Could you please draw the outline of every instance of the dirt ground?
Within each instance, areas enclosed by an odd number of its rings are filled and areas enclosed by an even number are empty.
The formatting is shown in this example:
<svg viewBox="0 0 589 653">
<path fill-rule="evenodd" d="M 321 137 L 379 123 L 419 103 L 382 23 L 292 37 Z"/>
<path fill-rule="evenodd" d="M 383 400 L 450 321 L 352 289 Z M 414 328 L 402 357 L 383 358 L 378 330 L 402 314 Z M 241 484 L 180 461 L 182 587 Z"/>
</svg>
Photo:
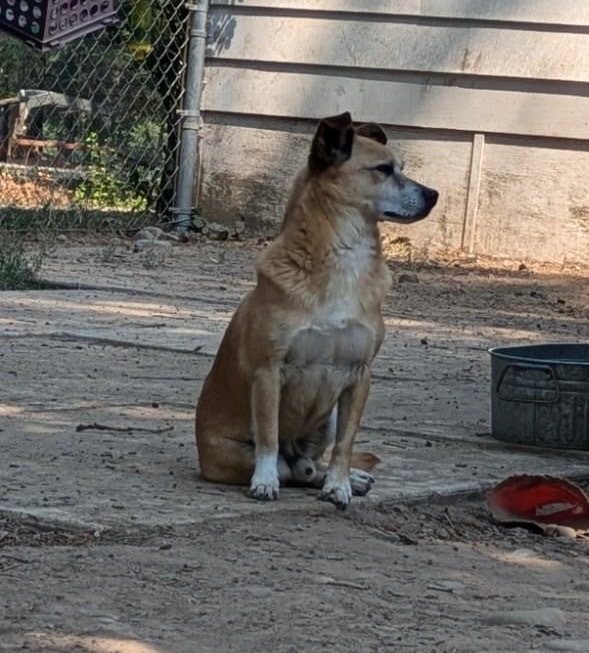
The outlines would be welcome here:
<svg viewBox="0 0 589 653">
<path fill-rule="evenodd" d="M 377 362 L 369 403 L 358 444 L 382 457 L 374 490 L 343 514 L 315 500 L 316 492 L 288 489 L 275 504 L 252 503 L 241 489 L 212 486 L 198 478 L 191 422 L 195 398 L 235 304 L 251 284 L 253 259 L 263 244 L 199 243 L 136 255 L 121 240 L 89 244 L 66 242 L 54 251 L 43 272 L 51 284 L 43 291 L 0 293 L 0 447 L 0 650 L 66 653 L 278 653 L 363 651 L 473 652 L 589 651 L 589 547 L 586 540 L 545 538 L 525 530 L 500 528 L 490 518 L 480 494 L 491 484 L 518 470 L 589 478 L 589 454 L 514 448 L 489 438 L 489 345 L 589 340 L 589 285 L 582 271 L 545 269 L 515 262 L 499 266 L 451 259 L 428 264 L 391 261 L 395 279 L 386 308 L 387 338 Z"/>
<path fill-rule="evenodd" d="M 572 637 L 578 642 L 587 636 L 588 549 L 577 542 L 544 539 L 524 532 L 502 532 L 490 524 L 480 503 L 433 509 L 399 505 L 386 512 L 354 508 L 346 515 L 316 510 L 315 504 L 296 512 L 208 521 L 196 528 L 159 529 L 115 532 L 96 539 L 91 533 L 69 534 L 4 522 L 1 526 L 16 537 L 2 551 L 5 627 L 0 650 L 131 652 L 150 653 L 220 651 L 242 652 L 357 651 L 533 651 Z M 538 613 L 538 624 L 492 624 L 498 612 L 543 608 L 561 612 L 549 618 Z M 588 650 L 589 639 L 583 648 L 557 648 L 552 650 Z"/>
</svg>

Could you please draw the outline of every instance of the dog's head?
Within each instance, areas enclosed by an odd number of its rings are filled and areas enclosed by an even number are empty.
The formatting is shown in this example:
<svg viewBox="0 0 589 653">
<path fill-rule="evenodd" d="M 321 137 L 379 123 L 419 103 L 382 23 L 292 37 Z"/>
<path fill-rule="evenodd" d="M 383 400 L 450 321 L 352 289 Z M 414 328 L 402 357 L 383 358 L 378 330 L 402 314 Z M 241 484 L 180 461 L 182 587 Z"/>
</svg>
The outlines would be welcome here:
<svg viewBox="0 0 589 653">
<path fill-rule="evenodd" d="M 403 164 L 387 145 L 387 136 L 379 125 L 370 123 L 353 126 L 350 114 L 346 113 L 321 120 L 314 136 L 308 161 L 309 175 L 320 176 L 331 185 L 335 184 L 338 193 L 343 200 L 359 209 L 366 215 L 378 220 L 407 224 L 422 219 L 428 215 L 437 202 L 438 192 L 408 178 L 403 171 Z"/>
</svg>

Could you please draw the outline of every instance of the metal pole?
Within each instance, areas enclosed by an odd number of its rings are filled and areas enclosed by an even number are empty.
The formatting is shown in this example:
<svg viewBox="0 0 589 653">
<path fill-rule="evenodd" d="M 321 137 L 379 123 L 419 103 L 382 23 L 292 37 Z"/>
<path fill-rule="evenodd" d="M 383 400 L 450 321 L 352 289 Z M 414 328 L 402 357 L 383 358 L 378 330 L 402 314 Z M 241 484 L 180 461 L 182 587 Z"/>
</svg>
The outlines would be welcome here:
<svg viewBox="0 0 589 653">
<path fill-rule="evenodd" d="M 190 27 L 185 78 L 185 90 L 182 107 L 178 112 L 181 121 L 180 128 L 180 141 L 175 196 L 175 206 L 172 210 L 175 214 L 174 224 L 176 231 L 185 232 L 189 229 L 191 222 L 192 204 L 198 158 L 199 133 L 202 125 L 200 107 L 206 43 L 206 29 L 208 9 L 208 0 L 196 0 L 196 2 L 185 4 L 190 13 L 189 22 Z"/>
</svg>

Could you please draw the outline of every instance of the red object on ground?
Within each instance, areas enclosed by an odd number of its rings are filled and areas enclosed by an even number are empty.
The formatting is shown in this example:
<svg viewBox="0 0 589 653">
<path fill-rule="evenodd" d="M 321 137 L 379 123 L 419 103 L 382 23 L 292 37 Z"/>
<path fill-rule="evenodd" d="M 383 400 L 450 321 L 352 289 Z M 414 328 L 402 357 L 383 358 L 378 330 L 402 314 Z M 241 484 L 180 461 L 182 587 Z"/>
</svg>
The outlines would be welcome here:
<svg viewBox="0 0 589 653">
<path fill-rule="evenodd" d="M 487 503 L 494 517 L 500 522 L 524 522 L 542 524 L 554 524 L 567 526 L 582 530 L 589 529 L 589 498 L 577 485 L 565 479 L 556 477 L 531 475 L 517 475 L 508 478 L 491 489 L 487 495 Z"/>
</svg>

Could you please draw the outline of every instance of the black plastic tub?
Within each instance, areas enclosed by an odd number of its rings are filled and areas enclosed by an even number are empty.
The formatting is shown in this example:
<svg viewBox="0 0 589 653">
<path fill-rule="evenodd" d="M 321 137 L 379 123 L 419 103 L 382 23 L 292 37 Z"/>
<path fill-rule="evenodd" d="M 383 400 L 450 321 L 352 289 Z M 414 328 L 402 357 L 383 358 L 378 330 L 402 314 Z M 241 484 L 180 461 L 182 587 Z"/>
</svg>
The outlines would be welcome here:
<svg viewBox="0 0 589 653">
<path fill-rule="evenodd" d="M 589 344 L 545 344 L 539 345 L 494 348 L 489 350 L 491 357 L 491 431 L 494 438 L 513 443 L 566 449 L 589 450 Z"/>
</svg>

